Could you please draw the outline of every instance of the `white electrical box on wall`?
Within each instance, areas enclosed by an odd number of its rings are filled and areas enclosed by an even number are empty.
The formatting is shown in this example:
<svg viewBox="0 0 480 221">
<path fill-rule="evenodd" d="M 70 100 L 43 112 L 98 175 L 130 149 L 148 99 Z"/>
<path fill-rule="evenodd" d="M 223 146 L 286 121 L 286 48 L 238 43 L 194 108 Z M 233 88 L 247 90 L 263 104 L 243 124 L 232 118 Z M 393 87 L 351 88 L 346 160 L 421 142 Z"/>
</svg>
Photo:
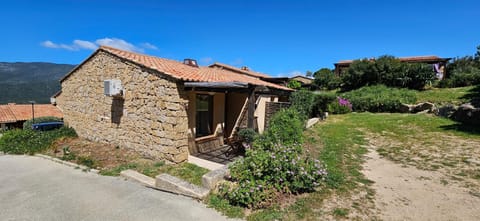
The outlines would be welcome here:
<svg viewBox="0 0 480 221">
<path fill-rule="evenodd" d="M 109 80 L 104 80 L 104 94 L 107 96 L 121 96 L 123 87 L 122 89 L 121 81 L 116 79 L 111 79 Z"/>
</svg>

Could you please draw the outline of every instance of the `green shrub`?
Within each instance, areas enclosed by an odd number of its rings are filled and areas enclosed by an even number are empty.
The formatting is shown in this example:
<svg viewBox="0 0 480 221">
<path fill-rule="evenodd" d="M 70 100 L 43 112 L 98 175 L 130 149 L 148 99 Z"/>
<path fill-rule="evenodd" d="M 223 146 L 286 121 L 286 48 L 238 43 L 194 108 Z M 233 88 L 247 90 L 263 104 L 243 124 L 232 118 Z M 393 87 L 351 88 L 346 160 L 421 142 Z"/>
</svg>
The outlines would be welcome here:
<svg viewBox="0 0 480 221">
<path fill-rule="evenodd" d="M 335 75 L 333 71 L 327 68 L 323 68 L 314 73 L 314 80 L 313 84 L 316 88 L 324 90 L 331 90 L 339 88 L 341 81 L 341 79 L 336 75 Z"/>
<path fill-rule="evenodd" d="M 238 135 L 240 138 L 241 139 L 247 143 L 251 144 L 258 136 L 258 134 L 254 129 L 250 128 L 244 128 L 246 129 L 241 129 L 238 133 Z"/>
<path fill-rule="evenodd" d="M 337 99 L 330 103 L 327 108 L 328 112 L 334 114 L 343 114 L 350 113 L 352 110 L 352 104 L 346 99 L 339 97 L 337 97 Z"/>
<path fill-rule="evenodd" d="M 300 114 L 293 108 L 289 108 L 278 111 L 269 121 L 268 129 L 261 135 L 257 141 L 265 144 L 272 143 L 280 143 L 289 145 L 290 144 L 299 143 L 303 143 L 303 134 L 304 124 L 305 118 Z"/>
<path fill-rule="evenodd" d="M 290 80 L 287 85 L 287 87 L 294 89 L 300 89 L 302 85 L 299 81 L 295 80 Z"/>
<path fill-rule="evenodd" d="M 254 143 L 253 148 L 247 149 L 245 157 L 241 160 L 236 162 L 230 166 L 230 173 L 233 180 L 237 182 L 234 186 L 226 185 L 219 190 L 220 194 L 228 200 L 231 204 L 256 208 L 262 208 L 271 204 L 279 194 L 312 191 L 325 179 L 327 172 L 319 161 L 312 161 L 311 159 L 303 157 L 303 150 L 301 145 L 303 138 L 304 121 L 295 109 L 289 108 L 278 112 L 271 119 L 268 129 Z"/>
<path fill-rule="evenodd" d="M 39 117 L 34 119 L 35 123 L 53 122 L 62 122 L 64 121 L 60 118 L 55 117 L 51 116 L 48 116 L 44 117 Z M 23 125 L 23 129 L 32 129 L 32 125 L 33 123 L 32 119 L 25 121 Z"/>
<path fill-rule="evenodd" d="M 341 94 L 351 102 L 353 110 L 359 112 L 367 111 L 372 112 L 396 112 L 402 103 L 410 104 L 416 102 L 416 96 L 415 92 L 407 89 L 389 88 L 383 85 L 378 85 L 374 86 L 370 86 L 361 88 L 359 89 Z"/>
<path fill-rule="evenodd" d="M 301 90 L 295 92 L 291 94 L 290 99 L 291 106 L 290 107 L 294 109 L 300 114 L 304 115 L 305 118 L 308 118 L 312 116 L 312 113 L 315 99 L 314 95 L 311 91 Z"/>
<path fill-rule="evenodd" d="M 419 90 L 423 89 L 425 85 L 436 79 L 435 74 L 430 65 L 424 64 L 399 62 L 401 61 L 393 56 L 383 55 L 374 60 L 362 59 L 364 60 L 355 60 L 349 67 L 342 76 L 342 88 L 344 91 L 348 91 L 371 85 L 382 84 L 391 87 L 409 88 Z"/>
<path fill-rule="evenodd" d="M 313 111 L 312 111 L 314 116 L 321 116 L 322 114 L 323 113 L 328 111 L 328 105 L 333 102 L 337 99 L 337 95 L 335 93 L 325 92 L 321 92 L 323 93 L 315 94 L 314 100 Z"/>
<path fill-rule="evenodd" d="M 287 145 L 277 144 L 272 147 L 265 149 L 260 146 L 256 146 L 252 149 L 247 150 L 245 158 L 233 164 L 230 168 L 231 175 L 234 181 L 237 181 L 238 185 L 232 186 L 224 186 L 219 192 L 234 205 L 246 206 L 256 208 L 262 208 L 270 205 L 275 198 L 281 193 L 298 193 L 312 191 L 325 179 L 327 172 L 319 161 L 313 161 L 307 158 L 300 158 L 302 148 L 294 145 Z"/>
<path fill-rule="evenodd" d="M 76 132 L 71 128 L 67 127 L 63 127 L 55 130 L 47 131 L 19 130 L 11 130 L 4 133 L 0 140 L 0 150 L 6 153 L 15 154 L 32 154 L 40 152 L 46 149 L 56 140 L 63 137 L 77 137 Z"/>
</svg>

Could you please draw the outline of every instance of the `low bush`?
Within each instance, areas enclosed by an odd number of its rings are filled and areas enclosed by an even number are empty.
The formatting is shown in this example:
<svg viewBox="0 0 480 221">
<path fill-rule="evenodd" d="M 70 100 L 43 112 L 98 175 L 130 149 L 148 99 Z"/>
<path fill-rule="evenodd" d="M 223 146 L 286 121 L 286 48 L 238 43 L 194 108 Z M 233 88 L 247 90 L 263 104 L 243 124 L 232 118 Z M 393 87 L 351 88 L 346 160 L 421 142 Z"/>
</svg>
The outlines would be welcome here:
<svg viewBox="0 0 480 221">
<path fill-rule="evenodd" d="M 252 144 L 255 139 L 257 138 L 258 134 L 254 129 L 248 128 L 244 128 L 246 129 L 241 129 L 238 133 L 239 138 L 243 141 L 249 144 Z"/>
<path fill-rule="evenodd" d="M 271 204 L 279 194 L 286 193 L 299 193 L 308 191 L 312 191 L 325 179 L 327 172 L 319 161 L 313 161 L 307 158 L 300 158 L 302 148 L 294 145 L 288 145 L 277 144 L 266 149 L 256 146 L 252 149 L 247 151 L 244 159 L 234 164 L 230 167 L 230 172 L 234 181 L 237 181 L 237 185 L 231 186 L 225 186 L 219 191 L 234 205 L 238 205 L 256 208 L 262 208 Z"/>
<path fill-rule="evenodd" d="M 330 103 L 327 107 L 328 112 L 334 114 L 343 114 L 350 113 L 352 110 L 352 105 L 349 100 L 339 97 L 337 97 L 337 99 Z"/>
<path fill-rule="evenodd" d="M 306 120 L 300 113 L 293 108 L 289 108 L 278 111 L 269 121 L 268 129 L 264 133 L 256 142 L 261 142 L 262 146 L 266 145 L 270 143 L 280 143 L 289 145 L 290 144 L 299 143 L 303 143 L 303 130 L 305 125 L 304 121 Z"/>
<path fill-rule="evenodd" d="M 328 105 L 335 101 L 337 99 L 337 95 L 335 93 L 327 92 L 320 92 L 322 93 L 315 94 L 314 100 L 313 111 L 312 111 L 314 116 L 321 116 L 323 113 L 328 111 Z"/>
<path fill-rule="evenodd" d="M 389 88 L 383 85 L 377 85 L 365 87 L 341 94 L 351 102 L 353 111 L 361 112 L 365 111 L 374 112 L 396 112 L 402 103 L 410 104 L 416 102 L 416 93 L 413 91 L 407 89 Z"/>
<path fill-rule="evenodd" d="M 6 153 L 15 154 L 32 154 L 40 152 L 50 147 L 55 140 L 65 137 L 76 137 L 77 135 L 74 129 L 67 127 L 63 127 L 55 130 L 47 131 L 19 130 L 11 130 L 4 133 L 0 140 L 0 150 Z"/>
<path fill-rule="evenodd" d="M 60 118 L 51 116 L 47 116 L 45 117 L 39 117 L 34 119 L 35 123 L 53 122 L 62 122 L 64 121 Z M 32 129 L 33 120 L 31 119 L 26 121 L 25 121 L 23 125 L 23 129 Z"/>
<path fill-rule="evenodd" d="M 248 149 L 244 158 L 230 166 L 230 172 L 232 179 L 236 183 L 232 185 L 225 185 L 220 188 L 219 193 L 233 205 L 245 206 L 255 208 L 263 208 L 272 204 L 281 195 L 287 193 L 299 193 L 309 191 L 313 191 L 315 187 L 318 187 L 325 178 L 327 173 L 322 164 L 318 161 L 314 161 L 303 156 L 303 149 L 301 145 L 303 141 L 304 119 L 300 118 L 298 112 L 292 108 L 281 110 L 281 111 L 274 115 L 271 120 L 267 131 L 254 142 L 253 148 Z"/>
</svg>

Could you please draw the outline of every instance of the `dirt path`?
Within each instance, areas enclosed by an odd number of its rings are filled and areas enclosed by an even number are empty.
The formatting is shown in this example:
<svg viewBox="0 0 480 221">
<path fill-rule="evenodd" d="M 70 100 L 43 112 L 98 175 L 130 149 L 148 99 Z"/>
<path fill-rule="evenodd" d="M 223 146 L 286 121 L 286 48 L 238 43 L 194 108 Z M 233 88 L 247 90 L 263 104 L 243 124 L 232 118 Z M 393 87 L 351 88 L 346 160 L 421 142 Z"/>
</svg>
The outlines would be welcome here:
<svg viewBox="0 0 480 221">
<path fill-rule="evenodd" d="M 480 220 L 480 196 L 475 196 L 469 193 L 469 189 L 460 186 L 453 182 L 449 183 L 443 174 L 435 171 L 425 171 L 409 166 L 403 166 L 383 158 L 378 154 L 375 147 L 370 147 L 369 152 L 366 156 L 363 172 L 367 178 L 373 181 L 372 187 L 375 191 L 375 205 L 377 209 L 381 211 L 381 219 L 388 220 Z"/>
</svg>

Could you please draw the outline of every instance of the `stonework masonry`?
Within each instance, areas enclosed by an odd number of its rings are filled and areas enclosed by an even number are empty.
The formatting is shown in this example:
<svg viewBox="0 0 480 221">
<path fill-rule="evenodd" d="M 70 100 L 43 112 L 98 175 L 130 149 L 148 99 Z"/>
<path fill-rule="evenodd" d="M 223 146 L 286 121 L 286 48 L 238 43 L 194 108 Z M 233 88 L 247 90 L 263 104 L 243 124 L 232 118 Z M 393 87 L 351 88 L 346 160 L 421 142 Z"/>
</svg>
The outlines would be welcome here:
<svg viewBox="0 0 480 221">
<path fill-rule="evenodd" d="M 65 122 L 76 130 L 79 136 L 95 141 L 114 144 L 122 148 L 132 149 L 149 158 L 158 160 L 163 159 L 177 163 L 187 160 L 188 154 L 188 140 L 187 136 L 188 122 L 186 107 L 188 102 L 188 98 L 183 89 L 183 84 L 159 73 L 114 56 L 104 51 L 100 51 L 84 63 L 62 82 L 62 92 L 57 98 L 57 105 L 63 112 Z M 104 80 L 115 79 L 121 80 L 123 90 L 123 96 L 117 98 L 104 95 Z"/>
</svg>

